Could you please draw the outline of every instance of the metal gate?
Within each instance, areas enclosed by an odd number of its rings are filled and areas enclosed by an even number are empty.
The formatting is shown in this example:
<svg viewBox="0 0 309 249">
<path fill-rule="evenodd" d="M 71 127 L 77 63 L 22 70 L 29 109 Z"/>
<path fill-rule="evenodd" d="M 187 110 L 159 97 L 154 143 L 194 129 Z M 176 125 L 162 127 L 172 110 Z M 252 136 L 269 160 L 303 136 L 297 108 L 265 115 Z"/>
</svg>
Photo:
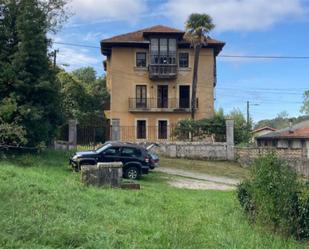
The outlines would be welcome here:
<svg viewBox="0 0 309 249">
<path fill-rule="evenodd" d="M 93 149 L 97 146 L 106 142 L 110 140 L 110 128 L 109 124 L 104 124 L 100 126 L 79 125 L 77 125 L 77 146 L 82 149 L 82 148 L 89 149 Z"/>
</svg>

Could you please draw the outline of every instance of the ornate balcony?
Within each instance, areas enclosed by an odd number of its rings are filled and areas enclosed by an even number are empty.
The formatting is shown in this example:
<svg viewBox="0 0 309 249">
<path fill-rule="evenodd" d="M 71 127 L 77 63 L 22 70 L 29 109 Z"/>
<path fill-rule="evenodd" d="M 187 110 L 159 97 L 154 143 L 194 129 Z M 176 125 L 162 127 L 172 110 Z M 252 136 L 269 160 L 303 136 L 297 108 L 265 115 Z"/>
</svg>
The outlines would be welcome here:
<svg viewBox="0 0 309 249">
<path fill-rule="evenodd" d="M 160 64 L 157 64 L 153 65 L 149 65 L 149 75 L 150 79 L 154 80 L 158 79 L 175 79 L 177 76 L 177 65 Z"/>
<path fill-rule="evenodd" d="M 150 53 L 149 78 L 153 80 L 168 79 L 173 79 L 177 77 L 176 53 Z"/>
</svg>

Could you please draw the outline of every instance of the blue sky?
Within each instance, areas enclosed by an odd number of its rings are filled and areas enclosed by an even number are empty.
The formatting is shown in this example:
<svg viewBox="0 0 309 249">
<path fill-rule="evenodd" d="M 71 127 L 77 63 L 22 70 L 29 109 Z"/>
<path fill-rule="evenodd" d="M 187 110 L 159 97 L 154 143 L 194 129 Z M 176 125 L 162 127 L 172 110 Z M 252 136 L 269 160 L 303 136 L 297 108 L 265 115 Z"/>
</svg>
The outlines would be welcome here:
<svg viewBox="0 0 309 249">
<path fill-rule="evenodd" d="M 167 0 L 72 0 L 69 9 L 74 14 L 59 33 L 54 38 L 54 42 L 75 43 L 90 46 L 99 47 L 99 40 L 112 36 L 133 31 L 154 25 L 161 24 L 182 29 L 188 15 L 193 12 L 208 13 L 213 17 L 216 29 L 209 35 L 226 43 L 221 55 L 263 55 L 286 56 L 309 56 L 308 42 L 309 38 L 309 0 Z M 246 100 L 251 102 L 251 114 L 255 122 L 262 119 L 275 117 L 280 112 L 287 111 L 290 116 L 298 116 L 303 98 L 303 92 L 309 89 L 309 59 L 251 59 L 229 58 L 219 57 L 218 62 L 218 85 L 216 91 L 216 108 L 222 107 L 227 112 L 234 108 L 238 108 L 242 111 L 246 112 Z M 102 63 L 104 59 L 99 49 L 87 47 L 75 47 L 67 45 L 54 44 L 54 48 L 59 48 L 58 64 L 68 64 L 65 70 L 72 70 L 79 67 L 90 66 L 94 67 L 100 75 L 104 74 Z"/>
</svg>

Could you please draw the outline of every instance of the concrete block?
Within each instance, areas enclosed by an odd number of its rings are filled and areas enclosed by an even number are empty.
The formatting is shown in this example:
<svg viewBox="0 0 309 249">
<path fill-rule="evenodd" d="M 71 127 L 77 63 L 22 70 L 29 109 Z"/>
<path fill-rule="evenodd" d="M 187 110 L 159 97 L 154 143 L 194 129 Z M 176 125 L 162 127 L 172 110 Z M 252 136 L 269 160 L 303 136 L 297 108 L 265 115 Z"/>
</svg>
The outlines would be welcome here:
<svg viewBox="0 0 309 249">
<path fill-rule="evenodd" d="M 99 186 L 104 186 L 108 187 L 117 188 L 121 187 L 121 183 L 123 172 L 122 173 L 122 168 L 123 166 L 121 162 L 112 162 L 108 163 L 100 163 L 96 165 L 86 165 L 81 167 L 81 180 L 85 185 L 90 186 L 88 185 Z"/>
</svg>

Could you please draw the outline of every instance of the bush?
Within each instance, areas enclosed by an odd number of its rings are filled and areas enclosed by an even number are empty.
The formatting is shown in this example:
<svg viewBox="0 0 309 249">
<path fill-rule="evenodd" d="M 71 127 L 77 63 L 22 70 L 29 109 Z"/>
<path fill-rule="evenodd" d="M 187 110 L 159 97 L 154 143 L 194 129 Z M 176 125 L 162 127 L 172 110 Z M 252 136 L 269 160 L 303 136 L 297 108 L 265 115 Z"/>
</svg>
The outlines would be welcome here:
<svg viewBox="0 0 309 249">
<path fill-rule="evenodd" d="M 178 122 L 175 129 L 173 133 L 174 136 L 181 140 L 186 140 L 190 138 L 194 140 L 200 140 L 206 137 L 212 136 L 213 134 L 216 141 L 225 141 L 225 133 L 226 131 L 225 120 L 223 116 L 215 115 L 214 117 L 210 119 L 194 120 L 189 119 L 187 120 L 182 120 Z"/>
<path fill-rule="evenodd" d="M 289 166 L 272 154 L 261 157 L 254 162 L 251 168 L 251 175 L 250 179 L 245 181 L 238 186 L 237 197 L 242 207 L 252 220 L 268 226 L 275 231 L 278 231 L 288 235 L 292 235 L 299 239 L 309 238 L 309 196 L 307 188 L 299 181 L 296 174 Z"/>
</svg>

